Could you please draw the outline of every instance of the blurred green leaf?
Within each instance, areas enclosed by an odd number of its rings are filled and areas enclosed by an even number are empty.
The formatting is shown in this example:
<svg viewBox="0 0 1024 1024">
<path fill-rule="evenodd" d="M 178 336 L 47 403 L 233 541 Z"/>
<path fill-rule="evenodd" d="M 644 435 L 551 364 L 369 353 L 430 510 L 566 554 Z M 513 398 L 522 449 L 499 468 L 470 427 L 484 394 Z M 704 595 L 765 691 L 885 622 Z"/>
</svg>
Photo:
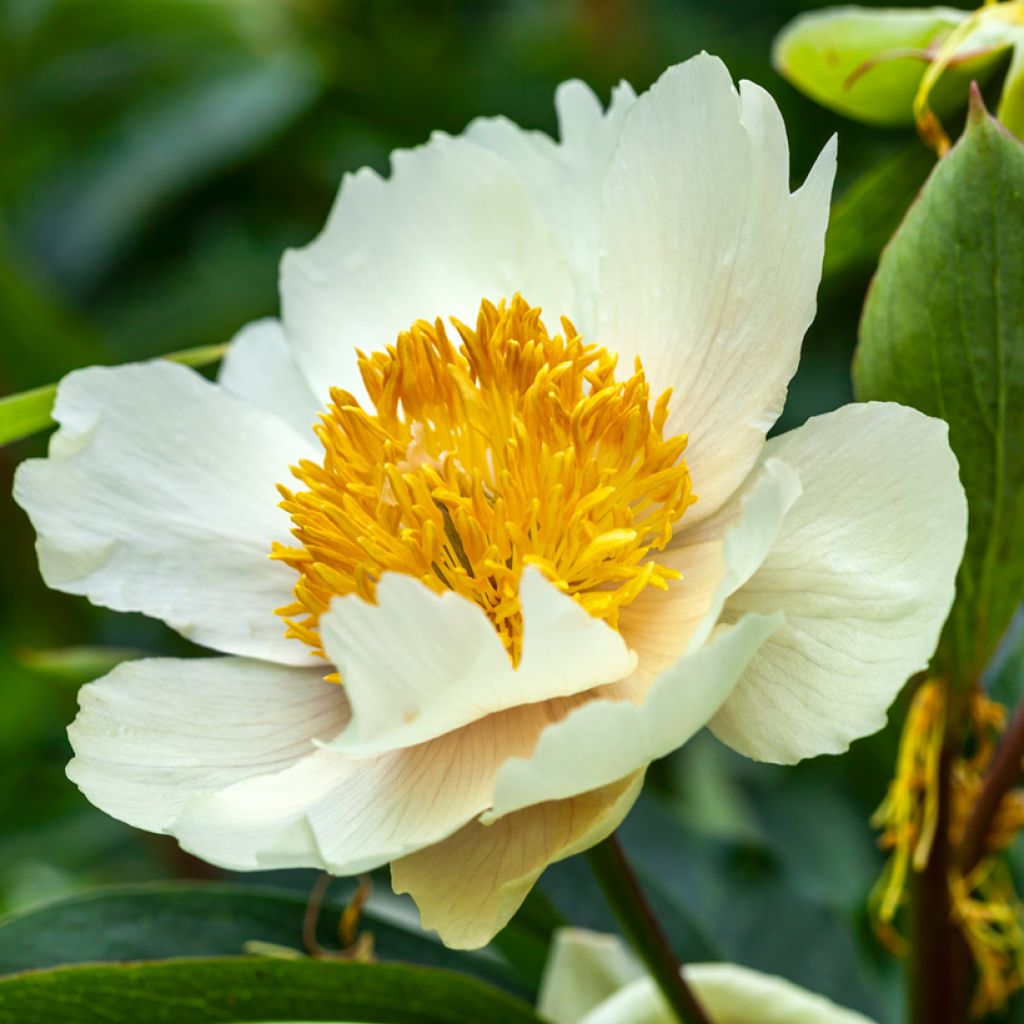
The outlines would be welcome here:
<svg viewBox="0 0 1024 1024">
<path fill-rule="evenodd" d="M 530 1006 L 480 982 L 450 972 L 406 965 L 226 958 L 130 964 L 68 967 L 27 973 L 0 980 L 0 1024 L 200 1024 L 256 1021 L 336 1021 L 340 1018 L 370 1024 L 539 1024 Z"/>
<path fill-rule="evenodd" d="M 32 435 L 53 425 L 51 414 L 58 385 L 53 384 L 0 399 L 0 446 Z M 188 366 L 199 368 L 218 362 L 226 351 L 227 345 L 209 345 L 167 355 L 163 358 Z"/>
<path fill-rule="evenodd" d="M 123 661 L 145 656 L 145 652 L 140 649 L 80 646 L 52 649 L 23 648 L 15 651 L 15 658 L 22 665 L 36 674 L 65 682 L 80 684 L 94 680 L 106 674 Z"/>
<path fill-rule="evenodd" d="M 88 286 L 100 278 L 133 237 L 147 224 L 156 210 L 176 195 L 270 139 L 314 100 L 317 93 L 315 70 L 306 58 L 284 53 L 270 59 L 237 61 L 236 66 L 197 78 L 188 85 L 135 111 L 69 170 L 66 178 L 40 187 L 38 204 L 32 217 L 36 248 L 51 273 L 72 287 Z"/>
<path fill-rule="evenodd" d="M 970 12 L 941 7 L 917 10 L 841 7 L 806 13 L 794 19 L 775 40 L 772 61 L 783 76 L 817 102 L 844 115 L 870 124 L 885 125 L 913 124 L 913 100 L 930 58 L 950 33 L 968 17 Z M 939 115 L 965 103 L 971 81 L 984 82 L 996 70 L 1014 40 L 1010 26 L 986 24 L 975 31 L 958 51 L 957 62 L 945 71 L 932 96 L 932 107 Z"/>
<path fill-rule="evenodd" d="M 934 155 L 922 144 L 915 140 L 858 178 L 832 206 L 826 242 L 823 272 L 825 278 L 873 270 L 883 249 L 897 228 L 935 163 Z"/>
<path fill-rule="evenodd" d="M 859 398 L 898 401 L 947 420 L 969 502 L 970 522 L 966 555 L 959 574 L 957 599 L 944 637 L 946 668 L 965 684 L 975 679 L 993 652 L 1024 593 L 1024 262 L 1024 147 L 987 114 L 977 100 L 963 138 L 939 164 L 883 256 L 864 310 L 854 376 Z"/>
<path fill-rule="evenodd" d="M 303 951 L 303 919 L 308 901 L 304 893 L 281 889 L 217 883 L 173 882 L 105 888 L 63 899 L 0 919 L 0 975 L 76 963 L 241 955 L 248 943 L 255 942 Z M 449 968 L 522 993 L 529 991 L 516 985 L 512 974 L 497 958 L 448 950 L 430 934 L 401 927 L 384 919 L 371 908 L 361 918 L 361 929 L 374 935 L 376 955 L 383 960 Z M 320 913 L 317 938 L 324 948 L 338 948 L 338 921 L 347 901 L 336 897 L 326 900 Z"/>
</svg>

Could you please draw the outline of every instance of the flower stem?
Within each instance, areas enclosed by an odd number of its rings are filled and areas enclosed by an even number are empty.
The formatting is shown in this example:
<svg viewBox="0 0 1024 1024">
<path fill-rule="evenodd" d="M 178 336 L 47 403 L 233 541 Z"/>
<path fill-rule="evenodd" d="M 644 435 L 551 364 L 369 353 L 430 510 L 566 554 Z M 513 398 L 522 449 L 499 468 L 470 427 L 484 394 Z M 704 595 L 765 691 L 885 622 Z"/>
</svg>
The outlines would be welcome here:
<svg viewBox="0 0 1024 1024">
<path fill-rule="evenodd" d="M 591 867 L 628 941 L 641 958 L 681 1024 L 713 1024 L 681 973 L 680 966 L 662 929 L 645 897 L 616 837 L 612 835 L 589 851 Z"/>
<path fill-rule="evenodd" d="M 914 1024 L 960 1024 L 967 1019 L 968 962 L 965 943 L 953 919 L 949 880 L 951 861 L 949 829 L 952 766 L 958 749 L 947 741 L 940 758 L 938 779 L 939 815 L 933 844 L 924 870 L 914 874 L 911 886 L 911 939 L 909 973 L 910 1021 Z"/>
<path fill-rule="evenodd" d="M 963 841 L 958 852 L 958 859 L 962 872 L 966 874 L 977 865 L 985 851 L 986 842 L 995 816 L 1005 796 L 1021 778 L 1024 755 L 1024 700 L 1018 706 L 984 777 L 983 785 L 966 824 Z"/>
</svg>

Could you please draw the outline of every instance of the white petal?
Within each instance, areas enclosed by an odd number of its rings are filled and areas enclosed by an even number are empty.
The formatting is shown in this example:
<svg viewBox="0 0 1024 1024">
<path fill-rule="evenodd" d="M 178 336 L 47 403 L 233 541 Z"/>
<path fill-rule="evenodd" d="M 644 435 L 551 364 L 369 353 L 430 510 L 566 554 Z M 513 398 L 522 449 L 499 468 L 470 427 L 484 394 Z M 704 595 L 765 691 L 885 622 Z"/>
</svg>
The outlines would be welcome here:
<svg viewBox="0 0 1024 1024">
<path fill-rule="evenodd" d="M 813 317 L 835 161 L 834 144 L 826 146 L 801 189 L 790 195 L 786 134 L 777 108 L 765 92 L 745 82 L 738 95 L 722 62 L 702 54 L 670 70 L 630 109 L 606 182 L 599 321 L 601 343 L 620 354 L 626 367 L 639 355 L 657 392 L 673 387 L 667 432 L 689 434 L 688 460 L 698 501 L 686 514 L 690 525 L 714 512 L 742 481 L 753 465 L 768 430 L 783 408 L 788 381 L 796 369 L 802 337 Z"/>
<path fill-rule="evenodd" d="M 292 356 L 286 337 L 279 321 L 268 318 L 248 324 L 232 339 L 218 376 L 218 382 L 229 392 L 277 415 L 302 436 L 309 436 L 321 409 L 310 387 Z"/>
<path fill-rule="evenodd" d="M 538 1014 L 551 1024 L 578 1024 L 586 1014 L 628 984 L 643 976 L 643 970 L 618 936 L 574 928 L 560 928 L 554 935 L 541 983 L 537 1006 Z"/>
<path fill-rule="evenodd" d="M 825 998 L 809 992 L 783 979 L 731 964 L 698 964 L 686 966 L 684 974 L 710 1018 L 717 1024 L 873 1024 L 868 1018 L 839 1006 Z M 653 980 L 647 976 L 629 984 L 579 1020 L 579 1024 L 672 1024 L 675 1018 Z"/>
<path fill-rule="evenodd" d="M 726 621 L 751 613 L 784 612 L 787 621 L 758 652 L 711 726 L 716 735 L 741 752 L 758 759 L 789 763 L 804 757 L 844 751 L 852 740 L 878 730 L 885 723 L 887 709 L 908 677 L 927 666 L 954 595 L 954 578 L 965 544 L 967 508 L 944 423 L 899 405 L 850 405 L 769 442 L 765 455 L 790 464 L 802 481 L 804 493 L 787 516 L 774 547 L 756 574 L 728 600 Z"/>
<path fill-rule="evenodd" d="M 18 470 L 14 497 L 30 516 L 38 535 L 37 552 L 47 585 L 119 611 L 139 611 L 158 618 L 196 642 L 224 652 L 255 656 L 288 664 L 309 664 L 313 661 L 302 643 L 287 639 L 274 609 L 290 602 L 294 573 L 269 557 L 272 541 L 290 541 L 288 516 L 279 508 L 275 483 L 290 480 L 289 467 L 302 457 L 314 456 L 313 448 L 276 416 L 232 396 L 185 367 L 162 361 L 115 368 L 93 368 L 72 373 L 60 385 L 53 416 L 62 427 L 51 440 L 49 458 L 26 461 Z"/>
<path fill-rule="evenodd" d="M 752 615 L 720 633 L 695 652 L 684 656 L 655 680 L 637 704 L 628 699 L 594 699 L 571 713 L 565 720 L 546 729 L 531 755 L 506 761 L 499 772 L 489 819 L 544 801 L 562 799 L 617 779 L 679 748 L 710 720 L 730 692 L 759 645 L 781 624 L 781 617 Z"/>
<path fill-rule="evenodd" d="M 168 831 L 187 801 L 197 793 L 216 790 L 251 776 L 283 770 L 314 751 L 313 737 L 333 735 L 342 727 L 348 714 L 342 692 L 336 685 L 323 682 L 321 671 L 277 666 L 251 659 L 228 658 L 148 659 L 123 663 L 102 679 L 84 686 L 79 693 L 80 711 L 68 731 L 75 754 L 67 773 L 94 805 L 133 826 L 157 832 Z"/>
<path fill-rule="evenodd" d="M 385 181 L 367 168 L 347 177 L 323 233 L 305 249 L 287 252 L 281 270 L 283 320 L 298 361 L 321 400 L 333 384 L 362 394 L 353 350 L 379 350 L 395 341 L 397 334 L 419 319 L 454 316 L 473 324 L 482 298 L 496 300 L 521 292 L 532 304 L 542 306 L 550 324 L 557 325 L 559 315 L 572 313 L 572 280 L 560 246 L 512 165 L 470 141 L 437 134 L 424 147 L 393 153 L 391 178 Z"/>
<path fill-rule="evenodd" d="M 642 660 L 640 670 L 627 681 L 597 690 L 608 698 L 592 700 L 545 730 L 529 758 L 510 760 L 499 772 L 491 818 L 543 801 L 563 798 L 613 782 L 678 748 L 711 719 L 733 688 L 750 658 L 782 621 L 781 614 L 747 616 L 733 626 L 721 628 L 707 640 L 729 595 L 751 577 L 773 544 L 784 517 L 800 491 L 792 470 L 772 459 L 737 505 L 738 522 L 725 534 L 721 575 L 699 622 L 690 627 L 689 636 L 679 641 L 679 655 L 652 683 Z M 660 625 L 667 631 L 674 627 L 672 605 Z M 655 647 L 652 658 L 661 659 L 663 650 Z"/>
<path fill-rule="evenodd" d="M 376 606 L 354 596 L 336 599 L 320 623 L 326 650 L 342 676 L 353 713 L 351 724 L 332 747 L 357 757 L 417 744 L 501 710 L 574 694 L 629 676 L 637 662 L 617 632 L 591 616 L 532 567 L 522 573 L 520 592 L 524 620 L 523 651 L 519 667 L 514 668 L 492 624 L 479 606 L 453 592 L 437 595 L 415 578 L 387 573 L 378 585 Z"/>
<path fill-rule="evenodd" d="M 465 136 L 506 159 L 514 166 L 567 254 L 574 276 L 576 299 L 573 309 L 575 324 L 591 341 L 594 328 L 593 302 L 597 292 L 597 269 L 602 185 L 627 112 L 637 98 L 631 87 L 625 81 L 615 88 L 607 112 L 588 85 L 575 80 L 560 84 L 555 97 L 561 139 L 557 143 L 541 132 L 526 132 L 506 118 L 480 118 L 470 124 Z"/>
<path fill-rule="evenodd" d="M 172 828 L 184 848 L 213 863 L 235 870 L 316 865 L 339 876 L 369 870 L 447 838 L 490 806 L 497 769 L 506 758 L 529 753 L 543 727 L 566 713 L 567 703 L 550 701 L 494 715 L 420 746 L 393 751 L 372 758 L 353 760 L 322 744 L 314 753 L 281 772 L 254 777 L 189 802 Z"/>
<path fill-rule="evenodd" d="M 437 931 L 446 945 L 452 948 L 477 948 L 486 944 L 507 924 L 547 865 L 588 849 L 608 836 L 621 822 L 639 795 L 643 779 L 642 771 L 611 786 L 564 800 L 532 807 L 486 826 L 474 821 L 446 841 L 391 864 L 394 891 L 411 893 L 420 910 L 423 927 Z"/>
</svg>

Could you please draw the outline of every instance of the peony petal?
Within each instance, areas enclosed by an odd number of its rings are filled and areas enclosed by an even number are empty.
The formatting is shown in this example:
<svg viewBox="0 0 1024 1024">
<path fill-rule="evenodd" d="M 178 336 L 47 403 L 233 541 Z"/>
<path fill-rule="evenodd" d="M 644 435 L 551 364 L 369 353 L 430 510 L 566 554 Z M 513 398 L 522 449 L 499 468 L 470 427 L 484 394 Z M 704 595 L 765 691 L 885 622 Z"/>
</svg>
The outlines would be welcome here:
<svg viewBox="0 0 1024 1024">
<path fill-rule="evenodd" d="M 735 525 L 725 533 L 722 569 L 701 618 L 678 643 L 679 656 L 651 682 L 652 673 L 641 659 L 640 670 L 629 679 L 597 691 L 608 698 L 592 700 L 545 730 L 530 757 L 507 762 L 499 773 L 491 818 L 537 803 L 563 798 L 613 782 L 678 748 L 709 721 L 731 691 L 754 652 L 782 621 L 782 615 L 752 615 L 709 636 L 729 595 L 749 579 L 773 545 L 785 515 L 799 494 L 799 485 L 792 471 L 777 460 L 771 460 L 736 504 Z M 675 628 L 671 604 L 664 619 L 654 623 L 667 632 Z M 654 646 L 651 658 L 660 659 L 665 648 Z"/>
<path fill-rule="evenodd" d="M 196 642 L 223 652 L 254 656 L 289 664 L 311 664 L 306 645 L 287 639 L 274 609 L 291 601 L 293 571 L 269 558 L 272 541 L 290 541 L 288 516 L 277 507 L 276 481 L 288 481 L 290 465 L 314 449 L 276 416 L 233 397 L 189 369 L 163 361 L 115 368 L 93 368 L 72 373 L 60 385 L 53 415 L 61 427 L 51 440 L 49 458 L 23 462 L 15 480 L 15 497 L 35 525 L 41 571 L 48 585 L 118 611 L 139 611 L 158 618 Z"/>
<path fill-rule="evenodd" d="M 92 803 L 109 814 L 136 827 L 158 832 L 168 831 L 188 800 L 197 793 L 216 790 L 248 777 L 286 769 L 314 751 L 313 737 L 333 735 L 344 725 L 348 711 L 340 688 L 323 681 L 321 671 L 284 667 L 247 659 L 229 658 L 147 659 L 123 663 L 102 679 L 84 686 L 79 693 L 80 711 L 68 731 L 75 754 L 67 773 Z"/>
<path fill-rule="evenodd" d="M 756 650 L 782 622 L 782 616 L 751 615 L 715 635 L 711 641 L 693 653 L 683 656 L 639 696 L 643 703 L 633 703 L 628 688 L 610 688 L 617 699 L 593 699 L 569 714 L 564 720 L 546 728 L 532 754 L 505 762 L 498 774 L 489 820 L 535 804 L 570 797 L 621 777 L 679 748 L 710 720 L 730 692 Z"/>
<path fill-rule="evenodd" d="M 510 920 L 546 866 L 585 850 L 610 835 L 629 811 L 642 789 L 642 770 L 610 786 L 566 800 L 539 805 L 487 824 L 471 823 L 444 842 L 392 863 L 392 884 L 397 893 L 411 893 L 419 908 L 423 927 L 437 931 L 445 945 L 454 948 L 477 948 L 487 944 Z"/>
<path fill-rule="evenodd" d="M 279 416 L 301 436 L 310 436 L 321 407 L 293 358 L 281 324 L 276 319 L 269 318 L 247 324 L 232 340 L 218 375 L 218 381 L 226 391 Z"/>
<path fill-rule="evenodd" d="M 559 928 L 554 934 L 540 987 L 537 1006 L 538 1014 L 550 1024 L 579 1024 L 585 1015 L 628 984 L 644 976 L 643 970 L 619 937 L 578 928 Z"/>
<path fill-rule="evenodd" d="M 813 318 L 835 162 L 835 146 L 828 143 L 799 191 L 790 195 L 787 140 L 781 118 L 770 96 L 746 82 L 738 94 L 723 63 L 704 54 L 668 70 L 630 110 L 605 184 L 599 324 L 600 342 L 621 354 L 626 367 L 639 355 L 656 390 L 675 389 L 666 431 L 690 435 L 686 456 L 699 500 L 686 514 L 690 525 L 714 513 L 751 470 L 767 432 L 782 410 L 789 380 L 796 369 L 802 337 Z"/>
<path fill-rule="evenodd" d="M 188 802 L 172 829 L 184 848 L 208 861 L 235 870 L 314 865 L 340 876 L 366 871 L 445 839 L 490 806 L 496 773 L 503 760 L 530 752 L 543 728 L 564 715 L 570 704 L 550 701 L 491 716 L 425 744 L 359 760 L 349 758 L 320 742 L 318 750 L 280 772 L 251 778 Z"/>
<path fill-rule="evenodd" d="M 811 993 L 783 979 L 735 965 L 717 963 L 689 965 L 684 968 L 684 974 L 700 1003 L 715 1024 L 873 1024 L 868 1018 L 839 1006 L 824 997 Z M 643 977 L 627 985 L 586 1014 L 576 1019 L 575 1024 L 671 1024 L 676 1018 L 651 977 Z"/>
<path fill-rule="evenodd" d="M 505 160 L 470 141 L 437 134 L 425 146 L 392 154 L 392 176 L 386 181 L 367 168 L 346 177 L 325 229 L 308 247 L 286 253 L 281 270 L 283 320 L 298 361 L 322 401 L 332 385 L 345 387 L 358 396 L 363 393 L 356 370 L 355 349 L 382 350 L 416 320 L 455 316 L 473 324 L 482 297 L 496 301 L 521 291 L 533 305 L 541 305 L 555 326 L 559 315 L 573 313 L 571 275 L 559 244 L 514 168 Z"/>
<path fill-rule="evenodd" d="M 331 747 L 355 757 L 419 744 L 501 710 L 574 694 L 629 676 L 637 662 L 618 633 L 602 621 L 589 616 L 575 600 L 559 591 L 538 570 L 528 567 L 521 576 L 520 591 L 524 619 L 523 652 L 519 666 L 514 668 L 491 622 L 477 605 L 453 592 L 438 595 L 414 577 L 386 573 L 378 585 L 376 606 L 354 595 L 336 599 L 320 624 L 327 654 L 340 671 L 353 712 L 351 724 Z"/>
<path fill-rule="evenodd" d="M 618 936 L 565 927 L 555 934 L 540 993 L 537 1012 L 551 1024 L 671 1024 L 675 1019 L 652 979 L 644 975 L 635 957 Z M 685 978 L 715 1024 L 872 1024 L 868 1019 L 780 978 L 728 963 L 687 965 L 683 970 Z"/>
<path fill-rule="evenodd" d="M 741 620 L 746 614 L 784 612 L 786 621 L 750 662 L 741 680 L 711 725 L 717 736 L 745 755 L 786 764 L 808 756 L 845 751 L 851 741 L 883 727 L 888 708 L 910 675 L 926 668 L 954 596 L 954 579 L 965 542 L 967 509 L 945 423 L 896 404 L 849 405 L 769 442 L 764 454 L 792 466 L 803 483 L 804 493 L 787 516 L 774 547 L 756 574 L 728 600 L 724 620 Z"/>
<path fill-rule="evenodd" d="M 598 252 L 602 185 L 627 113 L 637 97 L 626 81 L 619 84 L 613 91 L 607 112 L 589 86 L 575 79 L 560 84 L 555 97 L 561 139 L 557 143 L 542 132 L 525 131 L 504 117 L 476 119 L 467 129 L 465 137 L 499 155 L 513 165 L 566 252 L 573 274 L 576 292 L 574 311 L 575 326 L 591 339 L 594 328 L 594 301 L 598 285 Z"/>
</svg>

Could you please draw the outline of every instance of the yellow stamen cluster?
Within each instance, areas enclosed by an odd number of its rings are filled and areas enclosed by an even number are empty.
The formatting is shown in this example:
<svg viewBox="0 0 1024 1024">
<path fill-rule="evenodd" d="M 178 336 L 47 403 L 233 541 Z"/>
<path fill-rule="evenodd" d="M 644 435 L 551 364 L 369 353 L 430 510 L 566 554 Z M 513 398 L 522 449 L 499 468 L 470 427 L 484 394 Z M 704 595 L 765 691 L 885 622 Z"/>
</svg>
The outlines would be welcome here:
<svg viewBox="0 0 1024 1024">
<path fill-rule="evenodd" d="M 871 897 L 874 925 L 879 936 L 894 952 L 902 953 L 905 945 L 893 926 L 893 921 L 903 901 L 910 869 L 921 872 L 927 864 L 937 827 L 939 814 L 938 772 L 945 730 L 946 703 L 944 685 L 938 680 L 929 680 L 918 688 L 910 705 L 900 741 L 896 772 L 884 800 L 871 819 L 871 825 L 882 830 L 879 842 L 883 848 L 893 851 Z"/>
<path fill-rule="evenodd" d="M 595 616 L 616 626 L 619 610 L 649 585 L 662 588 L 679 575 L 648 557 L 668 544 L 674 525 L 694 499 L 683 454 L 686 436 L 663 437 L 670 392 L 664 392 L 651 407 L 649 384 L 639 363 L 625 380 L 616 379 L 616 359 L 601 347 L 584 343 L 571 323 L 563 318 L 561 335 L 549 335 L 538 310 L 518 296 L 507 303 L 482 302 L 474 329 L 452 318 L 461 343 L 457 348 L 442 322 L 417 322 L 384 352 L 358 353 L 358 363 L 372 410 L 362 408 L 353 394 L 334 388 L 330 406 L 315 429 L 324 449 L 323 463 L 306 460 L 292 470 L 304 490 L 281 489 L 283 507 L 292 517 L 297 546 L 276 545 L 272 555 L 298 571 L 293 603 L 279 610 L 290 634 L 322 653 L 317 623 L 335 595 L 355 594 L 372 603 L 381 574 L 394 571 L 416 577 L 437 592 L 452 590 L 474 601 L 487 613 L 515 664 L 521 653 L 522 617 L 517 588 L 524 566 L 532 565 Z"/>
</svg>

